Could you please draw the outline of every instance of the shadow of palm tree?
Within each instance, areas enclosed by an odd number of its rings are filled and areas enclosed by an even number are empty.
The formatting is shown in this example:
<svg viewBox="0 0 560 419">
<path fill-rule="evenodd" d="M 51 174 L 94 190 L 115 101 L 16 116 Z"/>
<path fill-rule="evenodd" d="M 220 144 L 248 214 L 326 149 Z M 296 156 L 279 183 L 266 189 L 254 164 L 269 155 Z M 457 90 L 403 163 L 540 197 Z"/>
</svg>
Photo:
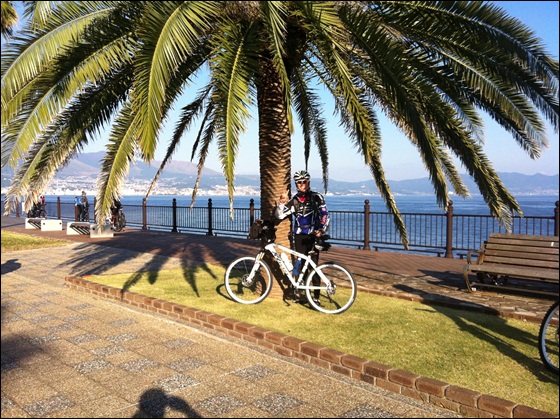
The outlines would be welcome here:
<svg viewBox="0 0 560 419">
<path fill-rule="evenodd" d="M 426 291 L 400 284 L 394 287 L 409 294 L 421 295 L 425 304 L 452 320 L 459 329 L 476 337 L 492 345 L 505 356 L 525 366 L 526 370 L 533 374 L 540 380 L 544 382 L 557 382 L 557 377 L 547 371 L 538 359 L 529 357 L 515 348 L 515 346 L 507 342 L 511 341 L 533 346 L 537 349 L 537 341 L 533 335 L 509 325 L 506 319 L 498 316 L 499 312 L 483 305 L 470 302 L 466 304 L 461 300 L 448 296 L 442 296 L 438 294 L 432 294 L 435 298 L 431 299 Z M 480 314 L 488 315 L 488 318 L 481 319 Z"/>
<path fill-rule="evenodd" d="M 158 278 L 160 270 L 165 269 L 164 265 L 171 258 L 178 258 L 183 269 L 183 277 L 198 297 L 199 291 L 196 280 L 198 270 L 202 270 L 216 280 L 221 280 L 210 267 L 211 265 L 226 266 L 231 261 L 240 256 L 250 254 L 257 254 L 258 248 L 251 241 L 230 239 L 222 240 L 218 237 L 195 235 L 192 241 L 193 235 L 185 234 L 172 234 L 164 232 L 159 232 L 136 230 L 130 230 L 122 234 L 117 235 L 110 240 L 97 241 L 95 247 L 88 243 L 77 247 L 73 256 L 69 262 L 72 267 L 73 274 L 78 276 L 107 274 L 110 269 L 148 254 L 153 256 L 135 271 L 134 275 L 123 285 L 123 290 L 127 290 L 135 284 L 148 272 L 148 280 L 150 284 L 154 284 Z"/>
<path fill-rule="evenodd" d="M 1 364 L 2 384 L 5 385 L 4 374 L 9 371 L 18 368 L 20 363 L 29 358 L 42 353 L 44 351 L 30 342 L 31 337 L 23 334 L 12 334 L 7 338 L 2 336 L 1 343 L 2 349 Z M 0 316 L 2 320 L 2 323 L 9 321 L 24 321 L 15 314 L 10 320 L 7 315 L 9 314 L 11 305 L 9 303 L 0 305 Z"/>
</svg>

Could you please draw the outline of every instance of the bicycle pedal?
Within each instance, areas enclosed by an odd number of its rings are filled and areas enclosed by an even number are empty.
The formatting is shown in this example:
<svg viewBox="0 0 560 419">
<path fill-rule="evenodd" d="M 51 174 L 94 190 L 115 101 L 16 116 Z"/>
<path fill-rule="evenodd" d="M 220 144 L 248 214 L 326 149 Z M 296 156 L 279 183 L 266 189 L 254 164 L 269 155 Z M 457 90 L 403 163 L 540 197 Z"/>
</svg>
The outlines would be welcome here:
<svg viewBox="0 0 560 419">
<path fill-rule="evenodd" d="M 322 306 L 321 302 L 317 299 L 313 298 L 313 301 L 316 305 L 321 306 Z"/>
</svg>

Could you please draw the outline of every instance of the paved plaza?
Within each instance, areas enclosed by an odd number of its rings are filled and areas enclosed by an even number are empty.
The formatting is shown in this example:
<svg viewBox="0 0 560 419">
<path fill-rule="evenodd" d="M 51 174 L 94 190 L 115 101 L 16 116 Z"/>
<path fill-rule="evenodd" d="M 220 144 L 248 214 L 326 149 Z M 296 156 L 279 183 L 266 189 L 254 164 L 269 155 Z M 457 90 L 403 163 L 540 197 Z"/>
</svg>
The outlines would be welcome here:
<svg viewBox="0 0 560 419">
<path fill-rule="evenodd" d="M 23 231 L 23 219 L 2 217 L 2 231 L 14 231 L 71 240 L 68 245 L 53 248 L 7 252 L 2 253 L 2 417 L 368 417 L 459 417 L 449 411 L 279 354 L 230 336 L 169 319 L 163 316 L 82 293 L 69 291 L 65 285 L 64 277 L 140 271 L 151 268 L 166 269 L 181 267 L 184 259 L 221 263 L 239 252 L 254 250 L 255 244 L 244 240 L 129 230 L 110 239 L 91 239 L 87 236 L 66 236 L 64 232 Z M 361 269 L 358 253 L 341 249 L 330 256 L 352 264 L 362 290 L 403 298 L 405 293 L 419 299 L 439 298 L 444 305 L 453 301 L 486 310 L 503 310 L 503 315 L 539 317 L 545 303 L 540 299 L 516 299 L 516 307 L 482 302 L 489 296 L 482 293 L 480 302 L 463 301 L 459 274 L 464 262 L 432 257 L 422 265 L 414 263 L 400 271 L 379 265 L 376 279 L 368 278 L 366 269 Z M 421 286 L 425 281 L 441 288 L 440 293 Z M 440 276 L 428 276 L 432 272 L 439 270 Z M 369 266 L 382 262 L 370 259 Z"/>
</svg>

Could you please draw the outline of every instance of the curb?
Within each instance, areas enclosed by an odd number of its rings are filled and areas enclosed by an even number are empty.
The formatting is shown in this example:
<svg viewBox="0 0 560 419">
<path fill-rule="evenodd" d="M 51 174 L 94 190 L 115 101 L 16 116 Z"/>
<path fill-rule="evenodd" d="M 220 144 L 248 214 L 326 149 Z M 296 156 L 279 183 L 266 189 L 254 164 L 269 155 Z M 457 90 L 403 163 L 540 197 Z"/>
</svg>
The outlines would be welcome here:
<svg viewBox="0 0 560 419">
<path fill-rule="evenodd" d="M 313 343 L 276 332 L 254 325 L 201 310 L 143 295 L 92 282 L 79 277 L 65 277 L 65 285 L 71 290 L 89 293 L 96 296 L 113 300 L 142 309 L 152 311 L 172 319 L 211 329 L 254 344 L 284 356 L 294 358 L 343 375 L 419 401 L 469 417 L 536 418 L 555 418 L 550 413 L 493 396 L 470 390 L 438 380 L 421 376 Z"/>
</svg>

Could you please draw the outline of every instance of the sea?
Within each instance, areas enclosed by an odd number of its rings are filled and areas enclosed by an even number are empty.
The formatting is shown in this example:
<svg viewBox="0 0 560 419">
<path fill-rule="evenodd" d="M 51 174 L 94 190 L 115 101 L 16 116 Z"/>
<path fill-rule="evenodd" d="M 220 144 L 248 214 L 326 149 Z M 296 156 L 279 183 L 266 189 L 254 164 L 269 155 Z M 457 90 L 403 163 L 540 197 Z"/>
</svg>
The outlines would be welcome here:
<svg viewBox="0 0 560 419">
<path fill-rule="evenodd" d="M 363 211 L 366 199 L 369 203 L 371 212 L 389 212 L 380 196 L 327 195 L 325 198 L 329 211 Z M 430 195 L 401 195 L 395 197 L 395 201 L 401 213 L 407 213 L 438 214 L 445 213 L 445 210 L 439 207 L 434 196 Z M 523 195 L 516 198 L 525 216 L 553 216 L 556 204 L 560 196 L 550 195 Z M 463 215 L 490 215 L 488 207 L 481 196 L 476 195 L 470 198 L 464 198 L 457 196 L 450 196 L 453 203 L 454 214 Z M 187 207 L 191 205 L 191 196 L 153 195 L 147 199 L 147 206 L 171 206 L 175 198 L 178 206 Z M 229 200 L 228 196 L 200 195 L 195 200 L 194 207 L 207 207 L 210 198 L 214 208 L 229 208 Z M 260 198 L 256 196 L 235 196 L 234 201 L 234 208 L 248 208 L 252 199 L 256 208 L 260 208 Z M 124 196 L 120 199 L 123 205 L 142 205 L 143 196 Z M 74 196 L 61 195 L 60 199 L 62 203 L 74 203 Z M 56 202 L 58 196 L 45 195 L 46 201 L 50 203 Z M 91 204 L 94 197 L 89 197 Z"/>
</svg>

